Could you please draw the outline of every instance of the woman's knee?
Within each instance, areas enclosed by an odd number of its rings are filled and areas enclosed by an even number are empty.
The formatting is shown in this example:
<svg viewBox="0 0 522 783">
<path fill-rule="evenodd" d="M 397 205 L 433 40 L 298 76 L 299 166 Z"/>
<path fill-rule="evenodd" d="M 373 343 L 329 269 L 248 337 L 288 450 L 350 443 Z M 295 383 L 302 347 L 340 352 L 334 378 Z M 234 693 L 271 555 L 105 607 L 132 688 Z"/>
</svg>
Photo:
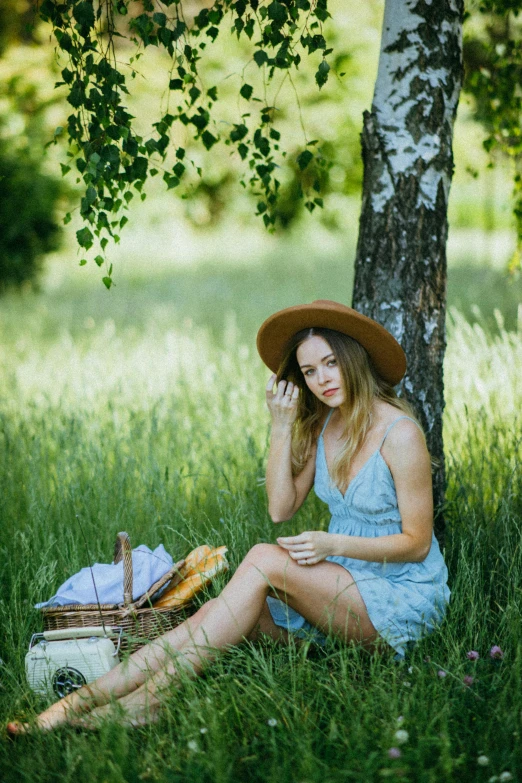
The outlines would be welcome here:
<svg viewBox="0 0 522 783">
<path fill-rule="evenodd" d="M 273 569 L 274 567 L 280 569 L 281 565 L 288 560 L 288 553 L 276 544 L 259 543 L 253 546 L 249 551 L 245 559 L 255 566 L 259 568 Z"/>
<path fill-rule="evenodd" d="M 265 560 L 267 558 L 273 557 L 276 553 L 281 551 L 281 548 L 277 544 L 259 543 L 253 546 L 248 552 L 245 559 L 257 562 Z"/>
<path fill-rule="evenodd" d="M 281 564 L 288 557 L 285 551 L 278 546 L 273 544 L 261 543 L 255 545 L 250 549 L 237 570 L 241 571 L 253 569 L 269 579 L 281 569 Z"/>
</svg>

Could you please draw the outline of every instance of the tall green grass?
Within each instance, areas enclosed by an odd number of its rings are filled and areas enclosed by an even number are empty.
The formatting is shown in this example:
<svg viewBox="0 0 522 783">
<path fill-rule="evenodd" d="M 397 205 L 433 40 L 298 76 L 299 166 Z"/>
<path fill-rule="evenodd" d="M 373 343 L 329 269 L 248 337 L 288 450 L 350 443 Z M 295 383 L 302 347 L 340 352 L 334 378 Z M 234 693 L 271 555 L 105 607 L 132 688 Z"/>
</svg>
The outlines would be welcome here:
<svg viewBox="0 0 522 783">
<path fill-rule="evenodd" d="M 454 313 L 450 320 L 445 382 L 447 398 L 445 433 L 449 475 L 446 550 L 453 598 L 444 624 L 400 663 L 331 641 L 324 647 L 281 648 L 269 642 L 245 646 L 219 658 L 202 678 L 170 693 L 159 724 L 129 733 L 110 721 L 97 736 L 67 730 L 13 742 L 0 738 L 0 777 L 6 781 L 144 781 L 321 781 L 488 781 L 506 771 L 519 778 L 522 768 L 521 722 L 522 710 L 522 496 L 520 423 L 522 359 L 522 334 L 499 327 L 492 333 Z M 1 317 L 5 337 L 0 358 L 0 555 L 2 559 L 0 603 L 1 719 L 32 715 L 44 703 L 28 691 L 23 666 L 28 640 L 41 621 L 32 604 L 47 597 L 69 575 L 93 559 L 109 562 L 116 531 L 127 529 L 134 545 L 163 543 L 175 558 L 202 542 L 229 547 L 232 570 L 255 541 L 275 541 L 276 530 L 268 518 L 263 481 L 268 429 L 263 393 L 267 375 L 254 351 L 251 333 L 220 313 L 222 327 L 169 317 L 160 304 L 157 311 L 117 310 L 114 319 L 102 318 L 84 302 L 87 291 L 63 304 L 61 324 L 49 293 L 39 299 L 9 300 Z M 328 510 L 312 495 L 298 515 L 283 526 L 286 533 L 328 525 Z M 397 759 L 387 757 L 399 727 L 410 734 Z M 491 660 L 489 649 L 500 644 L 505 659 Z M 269 290 L 252 309 L 270 308 Z M 465 657 L 471 648 L 481 654 L 475 663 Z M 462 680 L 467 674 L 476 678 L 469 687 Z M 476 761 L 483 754 L 490 760 L 486 767 Z"/>
</svg>

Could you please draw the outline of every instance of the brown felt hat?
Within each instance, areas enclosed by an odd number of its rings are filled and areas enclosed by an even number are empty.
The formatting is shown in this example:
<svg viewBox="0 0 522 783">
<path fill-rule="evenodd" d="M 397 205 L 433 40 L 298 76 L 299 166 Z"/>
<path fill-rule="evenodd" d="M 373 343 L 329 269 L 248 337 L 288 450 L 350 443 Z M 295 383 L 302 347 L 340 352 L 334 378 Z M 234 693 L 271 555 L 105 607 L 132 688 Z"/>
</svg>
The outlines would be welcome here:
<svg viewBox="0 0 522 783">
<path fill-rule="evenodd" d="M 306 328 L 321 327 L 338 331 L 356 340 L 365 348 L 372 360 L 374 367 L 384 380 L 395 386 L 402 378 L 406 370 L 406 358 L 403 350 L 397 341 L 385 328 L 375 321 L 342 304 L 329 300 L 317 300 L 309 304 L 293 306 L 277 312 L 267 318 L 258 331 L 257 340 L 258 351 L 263 361 L 273 372 L 277 372 L 287 344 L 296 333 Z"/>
</svg>

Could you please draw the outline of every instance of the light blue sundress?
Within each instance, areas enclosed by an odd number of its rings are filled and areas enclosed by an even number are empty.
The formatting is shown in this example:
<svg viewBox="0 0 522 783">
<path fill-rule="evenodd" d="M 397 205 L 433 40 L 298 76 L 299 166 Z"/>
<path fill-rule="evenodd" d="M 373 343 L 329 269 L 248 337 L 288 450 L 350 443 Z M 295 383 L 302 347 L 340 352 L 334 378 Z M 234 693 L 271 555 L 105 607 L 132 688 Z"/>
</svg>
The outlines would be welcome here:
<svg viewBox="0 0 522 783">
<path fill-rule="evenodd" d="M 369 618 L 381 637 L 396 651 L 398 657 L 403 657 L 408 647 L 421 637 L 431 632 L 443 619 L 450 594 L 447 584 L 448 573 L 436 538 L 433 534 L 429 555 L 422 562 L 384 563 L 331 555 L 325 559 L 345 567 L 353 577 L 366 606 Z M 402 532 L 401 518 L 398 506 L 395 485 L 390 471 L 381 453 L 381 449 L 390 430 L 399 420 L 411 418 L 402 415 L 388 427 L 379 446 L 350 483 L 344 495 L 331 481 L 327 467 L 323 435 L 333 411 L 330 411 L 318 439 L 314 488 L 318 497 L 328 504 L 332 516 L 329 527 L 329 533 L 369 537 L 378 537 Z M 268 596 L 267 601 L 274 623 L 301 638 L 312 638 L 320 643 L 324 642 L 325 636 L 297 612 L 278 599 Z"/>
</svg>

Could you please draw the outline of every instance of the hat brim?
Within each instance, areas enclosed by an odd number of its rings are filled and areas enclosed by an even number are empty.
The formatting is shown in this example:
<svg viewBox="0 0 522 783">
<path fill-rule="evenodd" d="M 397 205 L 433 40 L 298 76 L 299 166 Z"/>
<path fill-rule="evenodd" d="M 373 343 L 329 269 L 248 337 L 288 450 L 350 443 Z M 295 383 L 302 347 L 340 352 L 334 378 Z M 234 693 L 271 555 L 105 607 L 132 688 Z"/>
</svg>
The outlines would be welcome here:
<svg viewBox="0 0 522 783">
<path fill-rule="evenodd" d="M 258 331 L 257 340 L 257 348 L 262 360 L 273 372 L 277 372 L 283 357 L 284 350 L 290 339 L 298 332 L 306 328 L 319 327 L 331 329 L 347 335 L 358 341 L 367 351 L 377 372 L 385 381 L 394 386 L 402 379 L 406 370 L 406 360 L 404 352 L 397 340 L 382 326 L 375 321 L 342 304 L 328 300 L 319 300 L 310 304 L 293 306 L 277 312 L 266 319 Z"/>
</svg>

